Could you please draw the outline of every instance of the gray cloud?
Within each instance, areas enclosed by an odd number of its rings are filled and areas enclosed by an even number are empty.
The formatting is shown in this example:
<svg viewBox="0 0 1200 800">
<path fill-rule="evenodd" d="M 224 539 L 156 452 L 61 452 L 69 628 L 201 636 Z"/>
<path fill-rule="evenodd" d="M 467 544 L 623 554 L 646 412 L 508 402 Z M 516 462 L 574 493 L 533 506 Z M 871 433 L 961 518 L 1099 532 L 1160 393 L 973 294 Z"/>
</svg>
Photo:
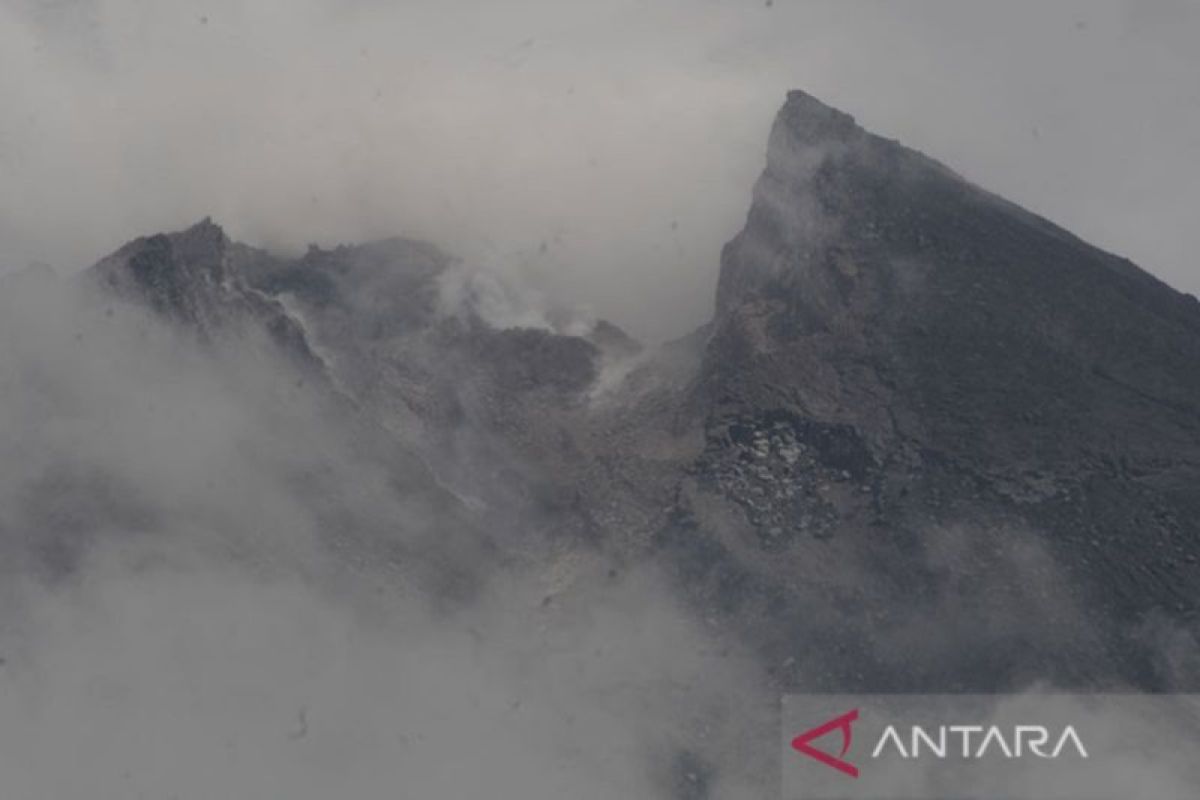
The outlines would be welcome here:
<svg viewBox="0 0 1200 800">
<path fill-rule="evenodd" d="M 583 304 L 653 339 L 681 333 L 710 313 L 719 246 L 739 228 L 765 149 L 766 130 L 786 88 L 801 86 L 1006 194 L 1190 289 L 1197 181 L 1196 14 L 1184 6 L 1073 4 L 1021 7 L 701 2 L 337 3 L 325 0 L 188 3 L 0 2 L 0 260 L 15 267 L 37 258 L 73 271 L 133 236 L 216 215 L 236 238 L 284 249 L 400 233 L 432 239 L 466 259 L 463 291 L 492 286 L 469 270 L 492 267 L 533 284 L 537 295 Z M 295 374 L 252 347 L 211 358 L 139 312 L 81 300 L 55 282 L 26 276 L 0 292 L 0 487 L 6 610 L 0 622 L 0 772 L 13 796 L 71 798 L 267 795 L 391 797 L 401 777 L 414 796 L 645 797 L 681 779 L 713 782 L 713 796 L 740 796 L 765 773 L 752 745 L 773 734 L 757 669 L 675 605 L 659 575 L 633 574 L 609 586 L 603 564 L 551 558 L 498 577 L 467 544 L 444 558 L 480 586 L 473 603 L 445 608 L 430 600 L 405 558 L 439 522 L 392 487 L 387 469 L 293 385 Z M 1194 642 L 1168 629 L 1146 631 L 1181 673 L 1195 661 Z M 526 319 L 525 294 L 491 303 L 498 317 Z M 897 629 L 878 646 L 900 652 L 926 628 Z M 1020 576 L 1037 555 L 1016 551 L 1011 570 Z"/>
<path fill-rule="evenodd" d="M 448 797 L 595 798 L 672 796 L 680 759 L 694 759 L 712 791 L 743 797 L 765 772 L 743 745 L 768 730 L 770 698 L 746 652 L 719 642 L 667 592 L 668 580 L 649 569 L 614 572 L 599 553 L 565 554 L 528 534 L 523 542 L 479 542 L 464 515 L 430 508 L 428 476 L 361 442 L 346 412 L 331 414 L 319 388 L 298 388 L 298 373 L 251 334 L 199 344 L 191 332 L 76 282 L 28 272 L 0 278 L 0 384 L 9 398 L 0 411 L 0 766 L 5 794 L 21 798 L 240 797 Z M 468 593 L 439 575 L 467 576 Z"/>
<path fill-rule="evenodd" d="M 1200 16 L 1186 3 L 1070 2 L 1053 4 L 917 3 L 680 2 L 334 3 L 327 0 L 142 4 L 131 0 L 11 1 L 0 5 L 0 223 L 1 259 L 14 266 L 36 259 L 79 268 L 135 234 L 180 227 L 210 213 L 246 241 L 285 248 L 401 233 L 433 239 L 475 264 L 499 266 L 536 284 L 553 297 L 585 305 L 651 338 L 676 335 L 707 318 L 720 245 L 740 227 L 771 119 L 787 88 L 801 87 L 857 115 L 864 124 L 933 154 L 970 177 L 1125 255 L 1186 290 L 1200 290 L 1192 258 L 1200 243 L 1190 217 L 1200 200 L 1200 59 L 1193 54 Z"/>
</svg>

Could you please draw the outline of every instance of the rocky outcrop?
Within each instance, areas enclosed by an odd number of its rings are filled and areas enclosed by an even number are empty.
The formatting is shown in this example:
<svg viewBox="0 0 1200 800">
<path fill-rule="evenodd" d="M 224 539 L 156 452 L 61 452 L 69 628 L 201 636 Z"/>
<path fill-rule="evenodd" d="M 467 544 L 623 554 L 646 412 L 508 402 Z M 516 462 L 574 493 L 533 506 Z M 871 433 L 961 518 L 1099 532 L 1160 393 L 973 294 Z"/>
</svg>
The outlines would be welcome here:
<svg viewBox="0 0 1200 800">
<path fill-rule="evenodd" d="M 866 132 L 850 117 L 801 92 L 791 92 L 776 120 L 746 226 L 723 252 L 717 310 L 696 390 L 706 407 L 707 446 L 683 492 L 665 539 L 684 557 L 688 580 L 778 641 L 778 658 L 785 663 L 807 631 L 833 630 L 806 640 L 856 653 L 857 669 L 874 685 L 929 686 L 934 675 L 984 689 L 1030 673 L 1072 682 L 1121 678 L 1150 686 L 1163 677 L 1129 636 L 1159 614 L 1193 625 L 1200 605 L 1200 491 L 1200 304 L 1132 265 L 973 185 L 942 165 L 899 144 Z M 911 651 L 902 666 L 879 656 L 890 631 L 957 603 L 953 654 Z M 1016 552 L 1036 548 L 1064 597 L 1033 599 L 1009 572 Z M 998 592 L 1034 616 L 1015 643 L 996 610 L 971 592 Z M 973 555 L 947 569 L 931 543 L 949 529 Z M 849 570 L 862 578 L 856 587 L 829 580 L 826 571 Z M 1040 623 L 1067 611 L 1078 621 L 1073 631 Z M 700 546 L 709 553 L 701 564 L 686 555 Z M 814 615 L 838 621 L 832 626 L 804 623 Z M 805 667 L 797 667 L 784 680 L 804 682 Z M 927 634 L 925 651 L 939 649 Z"/>
<path fill-rule="evenodd" d="M 261 335 L 308 375 L 318 375 L 322 370 L 299 324 L 276 299 L 250 288 L 242 276 L 247 265 L 273 261 L 271 255 L 230 241 L 222 229 L 208 218 L 183 231 L 138 238 L 97 263 L 84 276 L 85 281 L 120 299 L 147 307 L 203 340 L 237 340 Z"/>
<path fill-rule="evenodd" d="M 420 458 L 437 480 L 493 532 L 626 563 L 655 558 L 672 570 L 700 617 L 757 647 L 780 689 L 996 689 L 1042 679 L 1073 686 L 1178 686 L 1180 677 L 1157 643 L 1163 631 L 1194 636 L 1200 592 L 1200 304 L 1121 259 L 968 182 L 940 163 L 860 128 L 850 116 L 793 91 L 777 117 L 745 227 L 724 249 L 714 318 L 698 332 L 650 354 L 613 325 L 506 327 L 485 310 L 487 290 L 462 279 L 455 261 L 429 244 L 398 238 L 281 258 L 231 242 L 209 221 L 181 233 L 137 240 L 95 266 L 91 279 L 207 336 L 250 324 L 318 366 L 326 389 L 348 397 L 375 437 Z"/>
</svg>

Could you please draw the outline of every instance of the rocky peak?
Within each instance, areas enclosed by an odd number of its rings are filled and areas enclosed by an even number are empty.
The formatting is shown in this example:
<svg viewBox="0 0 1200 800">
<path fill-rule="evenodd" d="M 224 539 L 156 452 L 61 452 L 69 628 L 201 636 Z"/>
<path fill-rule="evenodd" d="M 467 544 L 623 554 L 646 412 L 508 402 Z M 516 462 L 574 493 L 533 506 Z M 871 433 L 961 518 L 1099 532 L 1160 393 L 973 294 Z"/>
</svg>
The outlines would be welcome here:
<svg viewBox="0 0 1200 800">
<path fill-rule="evenodd" d="M 207 217 L 183 231 L 137 238 L 85 271 L 84 282 L 134 304 L 145 306 L 204 341 L 239 340 L 246 336 L 263 336 L 283 353 L 287 359 L 306 372 L 315 374 L 322 369 L 298 320 L 291 316 L 280 302 L 251 287 L 245 279 L 247 273 L 275 260 L 268 253 L 232 242 L 221 227 Z"/>
<path fill-rule="evenodd" d="M 183 231 L 138 238 L 122 247 L 95 265 L 90 272 L 93 278 L 122 295 L 145 302 L 158 312 L 189 322 L 198 322 L 214 301 L 213 294 L 219 292 L 227 279 L 226 251 L 230 243 L 223 230 L 209 219 L 205 219 Z"/>
<path fill-rule="evenodd" d="M 895 142 L 864 131 L 849 117 L 802 93 L 792 92 L 776 119 L 764 172 L 757 183 L 745 228 L 723 249 L 710 377 L 772 360 L 777 375 L 804 374 L 804 381 L 790 381 L 793 401 L 810 408 L 863 408 L 835 395 L 849 386 L 816 378 L 852 354 L 882 382 L 875 396 L 886 396 L 893 373 L 916 382 L 909 390 L 935 393 L 927 401 L 944 405 L 950 417 L 974 417 L 974 402 L 987 404 L 989 417 L 1026 405 L 1043 391 L 1061 395 L 1066 373 L 1051 364 L 1072 363 L 1081 376 L 1097 368 L 1123 385 L 1154 387 L 1150 394 L 1169 406 L 1196 409 L 1191 397 L 1200 396 L 1200 309 L 1192 298 L 1174 291 L 1126 260 L 1094 248 L 1051 223 L 968 182 L 943 165 Z"/>
<path fill-rule="evenodd" d="M 205 218 L 183 231 L 167 236 L 175 252 L 179 264 L 185 268 L 206 269 L 211 270 L 215 279 L 224 278 L 224 256 L 230 241 L 223 229 L 209 217 Z"/>
<path fill-rule="evenodd" d="M 402 239 L 310 251 L 292 260 L 233 243 L 209 220 L 182 232 L 139 239 L 101 262 L 91 275 L 202 331 L 228 331 L 231 340 L 256 327 L 295 353 L 319 352 L 320 367 L 356 410 L 432 466 L 442 484 L 483 504 L 491 520 L 529 520 L 636 560 L 649 554 L 672 570 L 705 619 L 746 637 L 772 666 L 780 687 L 845 687 L 848 672 L 871 688 L 994 690 L 1030 674 L 1072 681 L 1110 674 L 1155 687 L 1157 678 L 1136 653 L 1116 664 L 1111 649 L 1153 613 L 1193 619 L 1200 607 L 1196 521 L 1200 516 L 1200 307 L 1133 265 L 980 188 L 924 155 L 862 129 L 853 118 L 801 92 L 792 92 L 776 119 L 745 227 L 723 250 L 716 315 L 698 333 L 646 357 L 616 326 L 534 313 L 486 272 L 475 276 L 429 245 Z M 1069 613 L 1031 627 L 1060 584 L 1059 608 L 1085 607 L 1090 625 L 1077 625 Z M 897 631 L 917 632 L 930 645 L 922 652 L 876 646 Z M 960 588 L 973 585 L 1012 613 L 998 621 L 990 601 L 974 603 Z M 949 620 L 946 636 L 923 627 L 930 615 Z"/>
<path fill-rule="evenodd" d="M 1155 608 L 1193 615 L 1199 603 L 1196 562 L 1179 559 L 1195 542 L 1200 456 L 1200 305 L 1123 259 L 1085 243 L 1062 228 L 974 185 L 929 157 L 858 127 L 851 117 L 795 91 L 779 112 L 745 226 L 722 252 L 718 302 L 697 391 L 707 405 L 707 450 L 696 466 L 697 488 L 677 515 L 689 525 L 720 496 L 747 527 L 695 525 L 688 546 L 709 536 L 727 556 L 715 583 L 750 571 L 767 585 L 793 583 L 817 539 L 872 558 L 890 548 L 923 547 L 928 531 L 953 525 L 997 547 L 1014 531 L 1033 531 L 1100 619 L 1129 621 Z M 918 563 L 900 555 L 885 571 L 897 585 L 923 581 Z M 979 581 L 997 565 L 979 561 Z"/>
<path fill-rule="evenodd" d="M 866 134 L 851 115 L 828 105 L 804 91 L 793 90 L 788 92 L 785 103 L 777 114 L 768 142 L 768 157 L 780 157 L 799 146 L 822 146 L 837 142 L 847 143 L 862 138 Z"/>
</svg>

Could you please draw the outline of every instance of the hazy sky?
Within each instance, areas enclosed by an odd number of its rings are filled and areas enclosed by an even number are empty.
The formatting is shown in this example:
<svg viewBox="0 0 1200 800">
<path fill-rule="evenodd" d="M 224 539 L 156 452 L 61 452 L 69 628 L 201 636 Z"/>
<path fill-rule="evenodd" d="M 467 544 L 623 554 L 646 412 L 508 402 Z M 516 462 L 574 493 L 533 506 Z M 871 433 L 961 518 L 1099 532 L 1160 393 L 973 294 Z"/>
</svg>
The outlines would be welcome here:
<svg viewBox="0 0 1200 800">
<path fill-rule="evenodd" d="M 86 265 L 135 235 L 182 226 L 210 213 L 237 239 L 284 249 L 401 233 L 430 238 L 470 261 L 501 267 L 652 338 L 681 334 L 710 311 L 720 246 L 741 226 L 773 116 L 788 88 L 803 88 L 855 115 L 865 126 L 928 152 L 966 176 L 1137 262 L 1185 291 L 1200 292 L 1200 47 L 1200 2 L 798 2 L 791 0 L 666 0 L 662 2 L 290 0 L 175 2 L 139 0 L 0 0 L 0 260 L 10 268 L 40 259 L 68 271 Z"/>
</svg>

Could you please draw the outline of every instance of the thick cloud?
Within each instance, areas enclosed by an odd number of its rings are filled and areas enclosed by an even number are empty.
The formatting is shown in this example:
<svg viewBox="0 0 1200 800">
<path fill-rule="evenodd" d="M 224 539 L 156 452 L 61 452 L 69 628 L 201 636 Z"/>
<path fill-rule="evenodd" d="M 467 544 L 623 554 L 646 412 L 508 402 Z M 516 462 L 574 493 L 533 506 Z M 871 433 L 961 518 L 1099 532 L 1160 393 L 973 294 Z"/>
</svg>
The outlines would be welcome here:
<svg viewBox="0 0 1200 800">
<path fill-rule="evenodd" d="M 0 284 L 0 598 L 0 785 L 5 796 L 54 800 L 140 797 L 445 798 L 490 796 L 535 799 L 672 796 L 679 781 L 697 780 L 727 796 L 747 796 L 747 782 L 760 781 L 769 747 L 747 752 L 747 744 L 771 735 L 771 702 L 751 658 L 705 629 L 668 591 L 669 581 L 649 568 L 616 570 L 596 552 L 563 552 L 542 541 L 503 542 L 496 523 L 481 532 L 433 487 L 418 465 L 380 462 L 381 451 L 355 437 L 352 413 L 327 413 L 330 400 L 255 336 L 213 337 L 201 348 L 194 331 L 43 272 L 4 276 Z M 466 593 L 451 577 L 466 576 Z"/>
<path fill-rule="evenodd" d="M 517 273 L 546 297 L 582 303 L 652 339 L 681 333 L 710 313 L 719 246 L 741 225 L 772 115 L 789 87 L 800 86 L 1140 263 L 1187 288 L 1198 235 L 1187 214 L 1198 205 L 1195 13 L 1180 5 L 968 6 L 697 2 L 263 2 L 149 3 L 132 0 L 0 1 L 0 261 L 11 269 L 36 258 L 73 271 L 136 234 L 180 227 L 211 213 L 237 238 L 282 249 L 401 233 L 433 239 L 470 263 Z M 0 772 L 6 793 L 21 797 L 394 796 L 399 783 L 415 797 L 595 797 L 748 796 L 745 783 L 764 779 L 760 737 L 774 737 L 766 707 L 776 700 L 751 661 L 678 606 L 658 574 L 611 574 L 585 556 L 494 566 L 470 533 L 438 538 L 461 521 L 440 519 L 399 485 L 427 478 L 397 472 L 338 422 L 283 364 L 250 346 L 204 353 L 157 321 L 30 273 L 0 286 L 0 593 Z M 439 604 L 419 578 L 441 570 L 467 576 L 477 593 Z M 1195 661 L 1195 646 L 1166 627 L 1144 631 L 1182 673 Z M 879 645 L 901 651 L 927 629 L 900 628 Z M 504 320 L 525 308 L 502 292 L 491 307 Z"/>
</svg>

